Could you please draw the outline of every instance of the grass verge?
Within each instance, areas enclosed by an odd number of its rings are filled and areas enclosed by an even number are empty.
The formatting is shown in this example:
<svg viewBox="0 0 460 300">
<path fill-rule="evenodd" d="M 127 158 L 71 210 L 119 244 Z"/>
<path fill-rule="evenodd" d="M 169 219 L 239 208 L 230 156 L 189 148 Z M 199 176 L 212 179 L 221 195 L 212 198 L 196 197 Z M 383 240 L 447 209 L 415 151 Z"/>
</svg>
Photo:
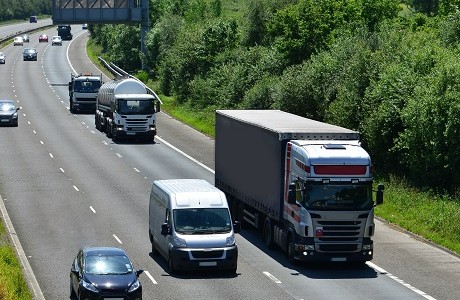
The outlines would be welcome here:
<svg viewBox="0 0 460 300">
<path fill-rule="evenodd" d="M 2 220 L 0 223 L 0 299 L 5 300 L 29 300 L 33 298 L 24 279 L 21 266 L 17 258 L 16 253 L 12 246 L 10 244 Z"/>
</svg>

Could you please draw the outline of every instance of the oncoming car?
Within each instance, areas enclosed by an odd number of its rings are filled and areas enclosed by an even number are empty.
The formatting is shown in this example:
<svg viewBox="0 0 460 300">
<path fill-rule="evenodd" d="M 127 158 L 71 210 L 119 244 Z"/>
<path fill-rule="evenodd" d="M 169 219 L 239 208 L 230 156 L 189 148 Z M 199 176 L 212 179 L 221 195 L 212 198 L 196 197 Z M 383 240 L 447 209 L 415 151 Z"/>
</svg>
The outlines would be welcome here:
<svg viewBox="0 0 460 300">
<path fill-rule="evenodd" d="M 18 46 L 23 46 L 24 41 L 22 40 L 24 39 L 20 36 L 16 36 L 18 37 L 15 37 L 13 41 L 13 45 L 15 46 L 20 45 Z"/>
<path fill-rule="evenodd" d="M 59 36 L 53 36 L 52 39 L 51 43 L 53 47 L 53 45 L 58 45 L 62 46 L 62 38 Z"/>
<path fill-rule="evenodd" d="M 109 299 L 142 300 L 142 286 L 138 278 L 144 270 L 134 270 L 133 266 L 125 251 L 119 248 L 111 247 L 91 247 L 79 250 L 70 270 L 70 291 L 71 297 L 75 296 L 79 299 Z"/>
<path fill-rule="evenodd" d="M 13 100 L 9 100 L 3 99 L 5 100 L 0 100 L 0 125 L 8 125 L 16 127 L 18 126 L 18 111 L 21 107 L 16 107 L 14 102 Z"/>
<path fill-rule="evenodd" d="M 37 51 L 35 48 L 25 48 L 23 51 L 23 60 L 26 61 L 30 60 L 35 61 L 37 61 L 38 52 Z"/>
<path fill-rule="evenodd" d="M 5 64 L 5 54 L 4 56 L 3 52 L 0 52 L 0 64 Z"/>
</svg>

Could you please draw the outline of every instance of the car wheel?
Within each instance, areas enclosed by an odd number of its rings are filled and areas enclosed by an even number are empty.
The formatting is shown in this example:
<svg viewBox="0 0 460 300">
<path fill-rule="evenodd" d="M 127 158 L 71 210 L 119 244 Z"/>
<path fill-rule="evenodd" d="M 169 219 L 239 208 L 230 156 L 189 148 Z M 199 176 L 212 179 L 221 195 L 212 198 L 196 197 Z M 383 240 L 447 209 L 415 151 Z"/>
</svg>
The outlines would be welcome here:
<svg viewBox="0 0 460 300">
<path fill-rule="evenodd" d="M 72 282 L 72 278 L 70 278 L 70 297 L 72 298 L 76 297 L 76 294 L 73 288 Z"/>
<path fill-rule="evenodd" d="M 16 121 L 13 125 L 14 127 L 18 127 L 18 121 Z"/>
</svg>

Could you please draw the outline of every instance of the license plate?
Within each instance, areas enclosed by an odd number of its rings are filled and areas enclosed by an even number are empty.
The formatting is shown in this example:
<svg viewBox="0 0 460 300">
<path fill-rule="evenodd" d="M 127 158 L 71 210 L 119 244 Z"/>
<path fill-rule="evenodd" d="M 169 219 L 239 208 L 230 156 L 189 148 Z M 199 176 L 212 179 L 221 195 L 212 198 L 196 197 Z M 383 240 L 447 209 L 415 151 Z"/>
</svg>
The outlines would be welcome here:
<svg viewBox="0 0 460 300">
<path fill-rule="evenodd" d="M 103 298 L 103 300 L 124 300 L 124 298 Z"/>
<path fill-rule="evenodd" d="M 1 122 L 9 122 L 9 119 L 1 119 Z"/>
<path fill-rule="evenodd" d="M 130 135 L 134 135 L 137 133 L 133 132 L 128 132 L 125 134 Z"/>
<path fill-rule="evenodd" d="M 346 262 L 347 260 L 347 258 L 345 257 L 335 257 L 331 258 L 331 261 L 334 262 Z"/>
<path fill-rule="evenodd" d="M 199 266 L 207 267 L 208 266 L 217 266 L 217 262 L 199 262 Z"/>
</svg>

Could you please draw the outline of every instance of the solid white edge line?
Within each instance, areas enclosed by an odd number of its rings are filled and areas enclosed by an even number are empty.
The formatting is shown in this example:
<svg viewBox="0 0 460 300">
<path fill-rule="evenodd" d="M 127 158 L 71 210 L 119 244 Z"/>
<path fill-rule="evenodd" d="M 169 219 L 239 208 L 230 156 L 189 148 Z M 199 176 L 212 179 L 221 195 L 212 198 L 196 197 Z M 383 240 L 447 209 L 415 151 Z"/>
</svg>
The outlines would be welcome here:
<svg viewBox="0 0 460 300">
<path fill-rule="evenodd" d="M 406 287 L 412 291 L 420 295 L 426 299 L 432 300 L 436 300 L 437 299 L 416 288 L 400 279 L 396 276 L 393 275 L 382 268 L 378 266 L 371 262 L 366 262 L 367 265 L 383 275 L 385 275 L 394 280 L 400 284 Z"/>
<path fill-rule="evenodd" d="M 30 265 L 14 228 L 7 211 L 2 198 L 0 194 L 0 208 L 6 228 L 9 234 L 11 240 L 18 255 L 19 260 L 21 264 L 24 275 L 29 286 L 35 297 L 34 299 L 41 300 L 46 300 L 41 290 L 37 280 Z"/>
<path fill-rule="evenodd" d="M 155 138 L 159 140 L 166 145 L 174 150 L 188 158 L 199 165 L 207 170 L 212 173 L 215 174 L 215 171 L 197 160 L 187 154 L 181 150 L 179 149 L 167 142 L 163 139 L 157 136 Z"/>
<path fill-rule="evenodd" d="M 153 283 L 153 284 L 157 285 L 155 284 L 159 284 L 157 282 L 151 275 L 148 271 L 144 271 L 144 272 L 147 276 Z"/>
</svg>

